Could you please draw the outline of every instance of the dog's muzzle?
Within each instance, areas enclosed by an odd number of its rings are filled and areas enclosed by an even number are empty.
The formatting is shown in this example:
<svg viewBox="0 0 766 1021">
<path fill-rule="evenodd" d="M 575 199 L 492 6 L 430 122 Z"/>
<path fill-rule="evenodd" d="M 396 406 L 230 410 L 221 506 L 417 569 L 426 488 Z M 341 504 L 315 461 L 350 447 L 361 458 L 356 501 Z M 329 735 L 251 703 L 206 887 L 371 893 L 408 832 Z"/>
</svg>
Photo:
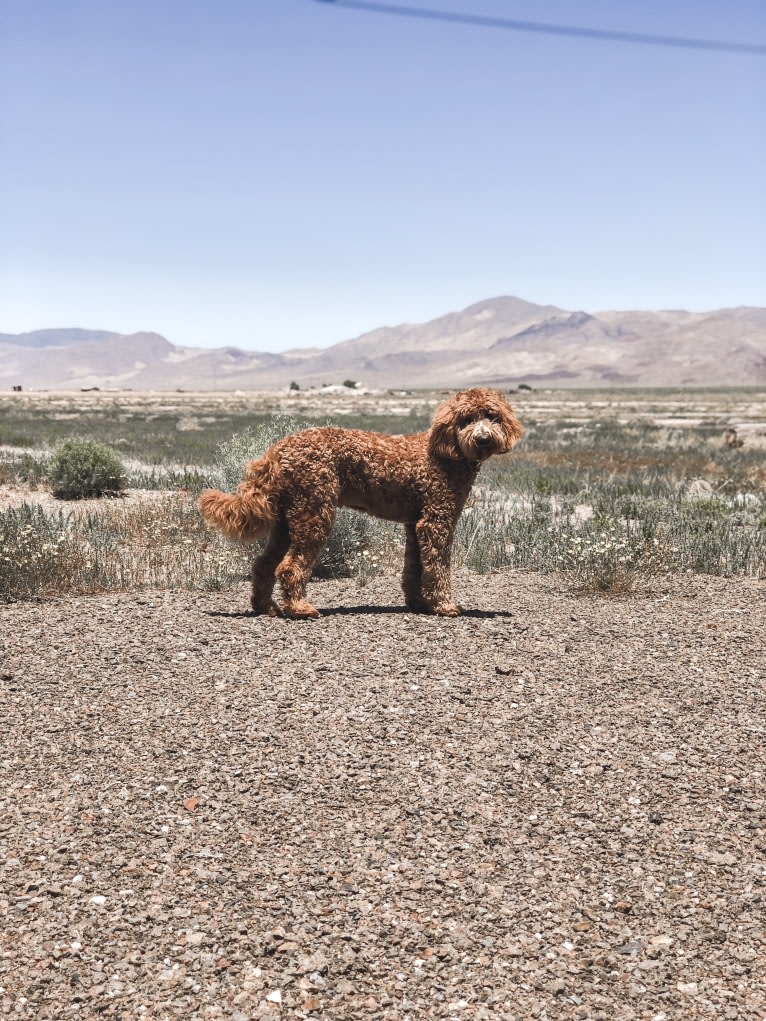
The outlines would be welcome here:
<svg viewBox="0 0 766 1021">
<path fill-rule="evenodd" d="M 480 422 L 473 431 L 472 436 L 474 443 L 479 447 L 486 447 L 491 444 L 493 437 L 492 432 L 488 426 Z"/>
</svg>

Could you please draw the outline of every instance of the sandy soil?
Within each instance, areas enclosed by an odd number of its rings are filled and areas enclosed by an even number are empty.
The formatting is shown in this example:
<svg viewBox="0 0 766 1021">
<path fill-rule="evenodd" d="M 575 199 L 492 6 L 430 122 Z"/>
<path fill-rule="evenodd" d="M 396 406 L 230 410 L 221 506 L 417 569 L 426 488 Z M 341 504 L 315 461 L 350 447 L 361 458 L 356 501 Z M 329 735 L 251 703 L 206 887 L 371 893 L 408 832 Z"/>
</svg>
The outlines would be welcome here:
<svg viewBox="0 0 766 1021">
<path fill-rule="evenodd" d="M 394 579 L 378 579 L 362 590 L 341 582 L 314 583 L 311 594 L 325 615 L 314 623 L 247 616 L 245 586 L 229 593 L 113 595 L 0 607 L 0 841 L 0 1011 L 19 1018 L 128 1018 L 527 1019 L 751 1019 L 766 1017 L 764 715 L 766 586 L 760 581 L 688 578 L 631 600 L 610 600 L 573 595 L 553 580 L 516 572 L 456 579 L 466 616 L 446 621 L 406 613 Z"/>
<path fill-rule="evenodd" d="M 112 503 L 108 497 L 90 498 L 74 500 L 64 500 L 54 497 L 51 491 L 43 487 L 33 488 L 24 484 L 0 485 L 0 512 L 26 504 L 41 507 L 46 513 L 70 515 L 77 517 L 85 516 L 90 513 L 101 512 Z M 149 502 L 158 502 L 168 498 L 169 494 L 173 496 L 173 491 L 161 490 L 127 489 L 120 494 L 118 502 L 120 506 Z"/>
</svg>

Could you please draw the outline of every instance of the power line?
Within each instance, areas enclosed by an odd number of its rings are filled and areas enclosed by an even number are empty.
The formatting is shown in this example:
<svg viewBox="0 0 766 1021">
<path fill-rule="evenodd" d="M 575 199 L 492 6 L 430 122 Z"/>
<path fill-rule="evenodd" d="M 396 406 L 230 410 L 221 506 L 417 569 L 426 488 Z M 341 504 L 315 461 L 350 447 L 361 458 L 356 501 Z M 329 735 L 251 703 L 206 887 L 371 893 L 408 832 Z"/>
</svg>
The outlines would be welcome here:
<svg viewBox="0 0 766 1021">
<path fill-rule="evenodd" d="M 476 15 L 456 13 L 373 2 L 369 0 L 317 0 L 336 6 L 383 14 L 389 14 L 425 20 L 431 20 L 518 31 L 648 45 L 729 52 L 744 54 L 766 55 L 766 44 L 734 43 L 712 40 L 596 29 Z"/>
</svg>

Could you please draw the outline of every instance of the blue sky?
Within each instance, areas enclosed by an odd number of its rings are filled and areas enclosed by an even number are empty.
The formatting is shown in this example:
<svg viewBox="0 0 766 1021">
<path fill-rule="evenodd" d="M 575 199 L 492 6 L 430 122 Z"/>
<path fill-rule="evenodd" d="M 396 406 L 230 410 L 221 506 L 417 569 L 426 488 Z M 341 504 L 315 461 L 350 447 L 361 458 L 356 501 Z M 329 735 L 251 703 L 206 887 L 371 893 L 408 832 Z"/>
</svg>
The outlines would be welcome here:
<svg viewBox="0 0 766 1021">
<path fill-rule="evenodd" d="M 500 293 L 592 312 L 608 308 L 709 308 L 766 302 L 766 57 L 575 39 L 388 16 L 307 0 L 0 0 L 0 333 L 66 326 L 161 333 L 177 344 L 273 350 L 331 344 L 384 324 L 422 321 Z M 766 7 L 761 0 L 611 0 L 409 0 L 410 6 L 604 29 L 766 43 Z"/>
</svg>

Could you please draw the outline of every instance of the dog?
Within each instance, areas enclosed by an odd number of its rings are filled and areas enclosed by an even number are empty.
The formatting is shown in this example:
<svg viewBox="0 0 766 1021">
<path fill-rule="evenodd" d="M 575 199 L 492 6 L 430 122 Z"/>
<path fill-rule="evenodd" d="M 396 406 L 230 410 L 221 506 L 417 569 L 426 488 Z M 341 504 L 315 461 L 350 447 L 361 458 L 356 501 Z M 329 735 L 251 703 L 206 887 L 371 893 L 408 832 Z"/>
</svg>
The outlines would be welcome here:
<svg viewBox="0 0 766 1021">
<path fill-rule="evenodd" d="M 207 524 L 232 538 L 247 541 L 268 537 L 263 550 L 253 559 L 251 608 L 255 614 L 282 614 L 295 619 L 320 617 L 319 611 L 306 599 L 306 590 L 316 559 L 330 536 L 338 507 L 347 507 L 405 525 L 406 538 L 402 587 L 407 607 L 412 611 L 450 617 L 461 613 L 451 594 L 450 562 L 455 526 L 482 464 L 491 456 L 511 450 L 523 431 L 508 401 L 499 392 L 484 387 L 461 391 L 438 406 L 428 432 L 401 436 L 333 427 L 310 428 L 283 438 L 246 466 L 245 477 L 234 494 L 208 489 L 199 498 L 199 508 Z M 284 595 L 281 608 L 271 597 L 277 579 Z"/>
</svg>

